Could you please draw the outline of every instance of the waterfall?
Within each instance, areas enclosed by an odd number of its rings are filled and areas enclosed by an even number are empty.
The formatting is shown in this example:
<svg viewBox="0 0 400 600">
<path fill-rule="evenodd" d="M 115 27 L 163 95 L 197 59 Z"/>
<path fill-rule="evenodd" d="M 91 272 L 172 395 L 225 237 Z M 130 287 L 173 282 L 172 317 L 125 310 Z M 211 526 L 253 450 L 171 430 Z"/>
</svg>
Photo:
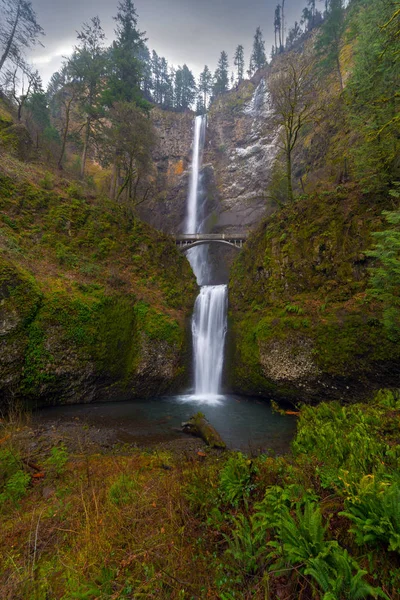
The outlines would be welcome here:
<svg viewBox="0 0 400 600">
<path fill-rule="evenodd" d="M 188 257 L 201 289 L 196 301 L 192 321 L 192 326 L 195 384 L 195 397 L 214 397 L 219 394 L 222 379 L 225 337 L 227 326 L 227 285 L 212 286 L 207 284 L 210 280 L 210 270 L 207 246 L 201 246 L 191 249 L 188 253 Z M 197 116 L 195 120 L 192 164 L 187 205 L 187 218 L 185 228 L 185 233 L 202 233 L 206 216 L 204 212 L 203 190 L 201 188 L 201 170 L 207 120 L 206 116 Z"/>
</svg>

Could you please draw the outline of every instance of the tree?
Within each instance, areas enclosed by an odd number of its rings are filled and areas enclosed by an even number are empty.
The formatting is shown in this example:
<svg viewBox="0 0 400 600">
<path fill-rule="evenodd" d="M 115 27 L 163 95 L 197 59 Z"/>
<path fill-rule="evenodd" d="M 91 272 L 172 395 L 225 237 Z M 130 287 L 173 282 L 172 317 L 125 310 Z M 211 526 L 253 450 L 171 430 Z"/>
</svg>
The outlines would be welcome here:
<svg viewBox="0 0 400 600">
<path fill-rule="evenodd" d="M 212 92 L 213 84 L 213 79 L 212 74 L 207 64 L 204 69 L 200 75 L 198 90 L 202 93 L 203 97 L 202 101 L 203 107 L 203 111 L 207 111 L 208 101 L 209 96 Z"/>
<path fill-rule="evenodd" d="M 137 14 L 132 0 L 120 0 L 117 15 L 114 19 L 117 25 L 115 30 L 116 38 L 110 50 L 108 68 L 109 72 L 107 88 L 104 94 L 105 101 L 109 107 L 115 102 L 133 102 L 145 108 L 149 108 L 141 93 L 142 71 L 143 66 L 140 57 L 145 45 L 145 34 L 137 29 Z"/>
<path fill-rule="evenodd" d="M 120 201 L 124 200 L 133 208 L 145 201 L 151 190 L 150 179 L 148 175 L 151 162 L 151 152 L 155 139 L 154 131 L 150 118 L 133 103 L 115 103 L 110 112 L 110 126 L 106 133 L 106 148 L 113 151 L 110 157 L 112 161 L 116 155 L 118 162 L 118 169 L 114 171 L 118 174 L 116 200 Z"/>
<path fill-rule="evenodd" d="M 179 110 L 183 111 L 189 109 L 195 101 L 197 90 L 194 75 L 189 69 L 185 63 L 183 66 L 178 68 L 175 74 L 175 107 Z"/>
<path fill-rule="evenodd" d="M 250 66 L 249 70 L 253 73 L 262 68 L 267 64 L 266 56 L 265 51 L 265 43 L 263 39 L 262 32 L 260 27 L 258 27 L 254 36 L 253 49 L 250 61 Z"/>
<path fill-rule="evenodd" d="M 60 71 L 53 74 L 48 85 L 48 95 L 51 114 L 61 139 L 61 146 L 57 162 L 57 165 L 60 170 L 63 168 L 63 162 L 65 154 L 67 142 L 71 134 L 71 128 L 75 121 L 72 117 L 77 107 L 79 99 L 82 93 L 82 85 L 71 77 L 71 73 L 68 67 L 68 63 L 64 63 Z"/>
<path fill-rule="evenodd" d="M 341 37 L 344 31 L 344 9 L 343 0 L 328 0 L 326 16 L 325 20 L 322 25 L 320 34 L 315 47 L 320 60 L 321 67 L 325 70 L 329 70 L 335 68 L 338 78 L 341 90 L 343 90 L 343 80 L 340 62 L 340 51 Z"/>
<path fill-rule="evenodd" d="M 20 61 L 24 50 L 36 44 L 40 36 L 44 34 L 42 27 L 38 24 L 36 15 L 29 0 L 2 0 L 2 6 L 0 10 L 0 73 L 6 61 L 10 58 L 13 62 Z"/>
<path fill-rule="evenodd" d="M 228 56 L 226 52 L 222 50 L 220 57 L 214 77 L 213 93 L 215 97 L 216 96 L 227 91 L 229 87 L 229 67 Z"/>
<path fill-rule="evenodd" d="M 98 17 L 93 17 L 89 24 L 84 23 L 82 29 L 78 34 L 78 39 L 80 43 L 75 49 L 74 53 L 68 62 L 68 69 L 73 80 L 81 84 L 81 93 L 78 100 L 80 109 L 85 121 L 83 149 L 81 163 L 81 177 L 84 176 L 89 145 L 94 136 L 94 124 L 102 117 L 101 94 L 104 89 L 104 81 L 106 69 L 106 55 L 104 45 L 105 36 Z"/>
<path fill-rule="evenodd" d="M 34 69 L 21 58 L 10 64 L 9 68 L 5 72 L 3 78 L 3 87 L 7 94 L 13 101 L 17 107 L 17 116 L 18 122 L 21 122 L 23 110 L 27 101 L 32 93 L 41 87 L 41 80 L 38 71 Z"/>
<path fill-rule="evenodd" d="M 245 60 L 244 59 L 244 49 L 242 45 L 239 45 L 236 49 L 234 57 L 234 64 L 237 68 L 237 80 L 239 84 L 243 79 L 244 75 Z"/>
<path fill-rule="evenodd" d="M 26 102 L 26 109 L 27 115 L 26 119 L 28 128 L 36 142 L 36 148 L 40 148 L 40 137 L 44 135 L 51 127 L 50 114 L 47 97 L 40 84 L 38 85 L 34 92 L 29 96 Z"/>
<path fill-rule="evenodd" d="M 277 72 L 271 76 L 269 86 L 271 104 L 276 124 L 280 127 L 280 145 L 285 157 L 286 167 L 287 197 L 290 202 L 294 200 L 292 167 L 293 153 L 298 140 L 299 134 L 304 125 L 312 120 L 318 108 L 315 103 L 316 91 L 315 87 L 314 66 L 313 60 L 306 54 L 298 54 L 290 53 L 282 57 Z"/>
</svg>

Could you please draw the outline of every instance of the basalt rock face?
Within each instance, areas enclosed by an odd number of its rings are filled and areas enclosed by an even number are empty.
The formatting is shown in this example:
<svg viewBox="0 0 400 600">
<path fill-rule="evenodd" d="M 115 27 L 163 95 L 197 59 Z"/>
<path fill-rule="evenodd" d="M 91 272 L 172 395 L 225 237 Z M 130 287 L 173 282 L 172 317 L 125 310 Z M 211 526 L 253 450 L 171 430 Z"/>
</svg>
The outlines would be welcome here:
<svg viewBox="0 0 400 600">
<path fill-rule="evenodd" d="M 244 82 L 234 90 L 217 98 L 209 110 L 208 141 L 206 148 L 206 160 L 213 165 L 217 197 L 216 210 L 213 223 L 215 231 L 222 231 L 250 229 L 259 222 L 261 217 L 272 212 L 275 206 L 267 201 L 265 191 L 271 176 L 272 166 L 278 151 L 277 130 L 272 118 L 268 92 L 268 70 L 259 73 L 257 79 Z"/>
<path fill-rule="evenodd" d="M 271 213 L 276 207 L 265 198 L 265 191 L 271 176 L 272 165 L 278 151 L 276 127 L 272 121 L 267 85 L 269 73 L 268 69 L 258 73 L 257 77 L 250 81 L 244 81 L 235 89 L 218 97 L 210 106 L 203 159 L 203 166 L 200 177 L 200 186 L 206 202 L 205 212 L 208 216 L 205 228 L 210 232 L 248 230 L 254 227 L 262 217 Z M 155 185 L 157 189 L 154 199 L 139 207 L 141 216 L 152 225 L 169 233 L 182 232 L 184 228 L 193 140 L 194 113 L 178 113 L 163 111 L 157 108 L 152 111 L 157 141 L 153 156 L 157 174 Z M 210 252 L 211 261 L 215 264 L 213 282 L 227 281 L 228 274 L 235 252 L 219 247 L 211 247 Z"/>
<path fill-rule="evenodd" d="M 275 207 L 266 201 L 265 190 L 270 178 L 272 165 L 277 153 L 277 132 L 272 120 L 267 87 L 269 71 L 258 72 L 257 78 L 243 82 L 235 89 L 218 97 L 210 107 L 203 160 L 202 185 L 207 201 L 208 229 L 215 232 L 250 228 L 259 222 L 261 216 L 269 213 Z M 153 157 L 157 172 L 157 194 L 155 199 L 140 208 L 141 214 L 150 224 L 169 232 L 182 231 L 185 217 L 193 139 L 194 113 L 173 113 L 156 108 L 151 112 L 157 139 Z"/>
</svg>

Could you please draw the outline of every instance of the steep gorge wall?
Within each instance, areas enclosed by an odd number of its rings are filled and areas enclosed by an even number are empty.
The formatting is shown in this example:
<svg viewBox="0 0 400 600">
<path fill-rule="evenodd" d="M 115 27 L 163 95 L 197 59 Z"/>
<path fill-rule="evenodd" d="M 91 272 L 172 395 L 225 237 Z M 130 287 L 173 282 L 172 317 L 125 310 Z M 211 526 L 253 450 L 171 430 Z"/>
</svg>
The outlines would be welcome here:
<svg viewBox="0 0 400 600">
<path fill-rule="evenodd" d="M 203 160 L 202 183 L 207 199 L 208 229 L 213 232 L 252 228 L 259 221 L 260 217 L 271 212 L 275 207 L 266 200 L 265 193 L 270 177 L 271 167 L 277 152 L 276 129 L 272 123 L 267 90 L 268 69 L 259 73 L 256 79 L 244 82 L 234 90 L 218 97 L 210 107 Z M 186 205 L 193 138 L 194 113 L 173 113 L 155 108 L 152 112 L 152 119 L 155 127 L 157 140 L 153 156 L 156 169 L 156 193 L 153 199 L 140 207 L 141 216 L 154 226 L 168 232 L 182 231 L 186 210 Z"/>
</svg>

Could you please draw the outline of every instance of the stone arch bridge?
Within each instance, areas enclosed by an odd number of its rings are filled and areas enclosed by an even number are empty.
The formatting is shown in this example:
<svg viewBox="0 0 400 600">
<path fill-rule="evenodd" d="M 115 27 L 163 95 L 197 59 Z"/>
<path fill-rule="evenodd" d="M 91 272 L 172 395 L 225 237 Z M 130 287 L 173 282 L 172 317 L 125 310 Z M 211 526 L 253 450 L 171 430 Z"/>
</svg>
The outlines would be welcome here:
<svg viewBox="0 0 400 600">
<path fill-rule="evenodd" d="M 242 232 L 240 233 L 205 234 L 201 233 L 193 234 L 181 234 L 175 236 L 176 243 L 179 249 L 184 252 L 194 247 L 206 244 L 224 244 L 240 250 L 247 238 L 247 233 Z"/>
</svg>

